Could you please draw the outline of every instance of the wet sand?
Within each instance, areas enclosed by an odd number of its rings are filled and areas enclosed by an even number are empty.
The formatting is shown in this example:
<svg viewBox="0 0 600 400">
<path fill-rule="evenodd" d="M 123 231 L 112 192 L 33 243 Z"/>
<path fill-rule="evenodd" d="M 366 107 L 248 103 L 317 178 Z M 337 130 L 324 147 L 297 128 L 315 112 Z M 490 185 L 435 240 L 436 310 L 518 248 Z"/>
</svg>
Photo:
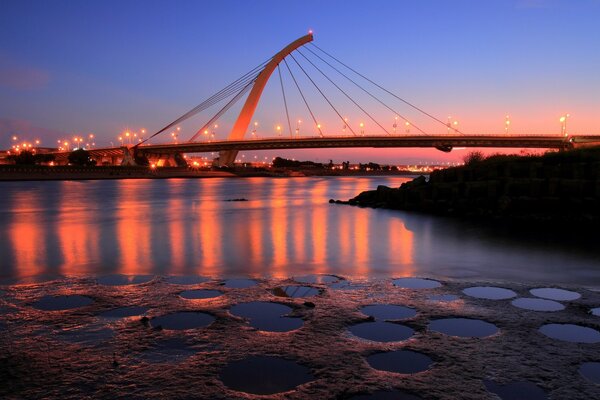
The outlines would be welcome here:
<svg viewBox="0 0 600 400">
<path fill-rule="evenodd" d="M 475 286 L 496 286 L 513 290 L 519 298 L 535 298 L 529 291 L 536 286 L 502 282 L 442 281 L 441 286 L 427 289 L 398 288 L 392 279 L 337 281 L 333 279 L 316 279 L 324 283 L 301 283 L 294 280 L 257 279 L 254 286 L 234 284 L 226 285 L 219 278 L 189 285 L 169 283 L 166 277 L 156 277 L 146 283 L 116 286 L 101 285 L 94 278 L 67 278 L 46 283 L 3 286 L 0 291 L 0 398 L 55 398 L 68 399 L 93 398 L 172 398 L 233 399 L 269 398 L 278 399 L 341 399 L 383 390 L 402 390 L 427 399 L 497 399 L 486 387 L 484 380 L 502 384 L 527 381 L 546 392 L 550 399 L 600 399 L 600 386 L 584 378 L 579 372 L 581 363 L 600 361 L 600 342 L 581 343 L 552 339 L 539 331 L 544 324 L 573 324 L 600 330 L 600 318 L 589 311 L 600 305 L 600 292 L 589 289 L 565 287 L 582 295 L 579 299 L 558 302 L 566 308 L 552 312 L 531 311 L 511 305 L 512 297 L 495 300 L 470 297 L 461 290 Z M 233 390 L 222 382 L 222 372 L 229 364 L 252 356 L 274 356 L 293 361 L 310 370 L 311 380 L 287 391 L 265 396 Z M 382 320 L 361 313 L 361 307 L 374 304 L 394 304 L 416 309 L 416 315 L 392 321 L 413 329 L 413 335 L 402 341 L 377 342 L 355 337 L 348 329 L 355 324 Z M 233 305 L 249 302 L 273 302 L 290 307 L 292 311 L 285 316 L 303 320 L 300 328 L 282 332 L 257 331 L 248 320 L 228 312 Z M 394 350 L 411 350 L 428 356 L 433 361 L 427 370 L 414 373 L 396 373 L 374 369 L 367 360 L 370 355 Z M 478 319 L 495 325 L 497 332 L 483 337 L 455 337 L 429 329 L 431 321 L 451 317 Z M 157 323 L 154 318 L 182 311 L 195 311 L 207 316 L 208 326 L 175 331 Z M 91 305 L 75 297 L 80 307 L 55 311 L 42 309 L 47 296 L 78 295 L 92 299 Z M 317 289 L 318 294 L 307 297 L 280 297 L 285 286 L 301 286 Z M 178 294 L 191 289 L 219 290 L 222 296 L 186 300 Z M 123 312 L 140 315 L 107 318 L 99 315 L 117 307 L 140 307 Z M 445 301 L 429 297 L 455 295 L 455 300 Z"/>
</svg>

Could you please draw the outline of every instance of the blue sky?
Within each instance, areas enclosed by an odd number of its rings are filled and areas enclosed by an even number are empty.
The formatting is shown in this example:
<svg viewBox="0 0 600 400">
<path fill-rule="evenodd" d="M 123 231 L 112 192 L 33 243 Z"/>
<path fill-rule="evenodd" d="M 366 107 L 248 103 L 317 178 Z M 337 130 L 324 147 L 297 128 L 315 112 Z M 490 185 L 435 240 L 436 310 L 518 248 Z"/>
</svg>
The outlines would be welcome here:
<svg viewBox="0 0 600 400">
<path fill-rule="evenodd" d="M 504 116 L 510 113 L 514 132 L 559 133 L 559 116 L 570 112 L 569 129 L 574 133 L 600 133 L 600 48 L 600 0 L 376 1 L 54 1 L 3 0 L 0 4 L 0 146 L 5 147 L 15 132 L 26 140 L 40 135 L 44 144 L 54 143 L 56 139 L 94 131 L 99 143 L 108 144 L 127 128 L 153 131 L 166 124 L 311 29 L 315 32 L 315 43 L 381 84 L 444 120 L 451 114 L 466 133 L 502 132 Z M 273 126 L 286 123 L 278 80 L 272 79 L 256 112 L 263 136 L 273 135 Z M 336 158 L 393 160 L 397 158 L 457 159 L 463 156 L 458 152 L 447 156 L 435 151 L 382 150 L 337 150 Z M 333 113 L 313 95 L 312 99 L 331 135 L 341 130 Z M 190 137 L 216 109 L 182 125 L 182 138 Z M 216 136 L 224 138 L 235 116 L 234 109 L 220 121 Z M 297 98 L 289 100 L 292 118 L 309 119 Z M 442 129 L 407 110 L 401 109 L 432 132 Z M 290 152 L 301 158 L 327 158 L 323 152 Z M 372 113 L 391 126 L 392 115 L 374 107 Z M 348 114 L 355 125 L 366 118 L 349 109 Z M 291 81 L 287 78 L 286 89 L 292 97 Z"/>
</svg>

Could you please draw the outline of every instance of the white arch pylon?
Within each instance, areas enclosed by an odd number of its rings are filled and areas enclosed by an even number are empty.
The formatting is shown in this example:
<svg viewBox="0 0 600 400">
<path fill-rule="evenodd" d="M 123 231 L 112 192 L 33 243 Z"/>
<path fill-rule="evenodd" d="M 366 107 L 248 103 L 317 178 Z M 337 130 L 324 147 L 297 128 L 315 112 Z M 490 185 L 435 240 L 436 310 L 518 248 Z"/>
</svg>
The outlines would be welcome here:
<svg viewBox="0 0 600 400">
<path fill-rule="evenodd" d="M 296 40 L 285 47 L 272 58 L 257 77 L 240 113 L 233 127 L 228 136 L 228 140 L 241 140 L 247 131 L 263 91 L 270 77 L 276 68 L 284 58 L 298 48 L 313 40 L 313 35 L 312 32 Z M 238 151 L 236 150 L 220 151 L 217 165 L 222 166 L 231 166 L 234 164 Z"/>
</svg>

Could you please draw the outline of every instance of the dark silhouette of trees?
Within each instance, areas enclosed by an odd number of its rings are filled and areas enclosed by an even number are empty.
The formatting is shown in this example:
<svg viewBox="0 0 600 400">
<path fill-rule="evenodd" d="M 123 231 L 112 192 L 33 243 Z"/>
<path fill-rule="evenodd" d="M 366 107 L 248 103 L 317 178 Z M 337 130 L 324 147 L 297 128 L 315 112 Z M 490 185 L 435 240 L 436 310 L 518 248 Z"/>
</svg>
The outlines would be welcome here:
<svg viewBox="0 0 600 400">
<path fill-rule="evenodd" d="M 17 154 L 12 154 L 7 157 L 8 160 L 14 161 L 16 165 L 38 165 L 42 163 L 46 163 L 54 161 L 55 157 L 50 154 L 37 154 L 27 150 L 24 150 Z"/>
<path fill-rule="evenodd" d="M 96 161 L 91 158 L 88 151 L 84 149 L 77 149 L 69 154 L 68 159 L 69 164 L 79 166 L 96 166 Z"/>
</svg>

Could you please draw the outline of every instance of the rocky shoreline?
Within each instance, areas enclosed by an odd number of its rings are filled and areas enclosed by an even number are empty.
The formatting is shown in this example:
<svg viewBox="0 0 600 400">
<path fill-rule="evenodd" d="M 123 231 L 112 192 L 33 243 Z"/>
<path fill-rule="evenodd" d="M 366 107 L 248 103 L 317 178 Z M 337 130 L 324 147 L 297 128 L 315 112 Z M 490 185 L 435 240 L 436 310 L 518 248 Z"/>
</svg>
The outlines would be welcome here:
<svg viewBox="0 0 600 400">
<path fill-rule="evenodd" d="M 595 148 L 561 153 L 552 153 L 541 156 L 496 156 L 468 163 L 463 166 L 433 172 L 428 178 L 421 176 L 396 188 L 380 186 L 375 190 L 366 191 L 347 201 L 330 199 L 330 203 L 346 204 L 364 207 L 383 208 L 422 212 L 443 215 L 523 222 L 537 222 L 550 225 L 567 225 L 581 227 L 590 227 L 600 221 L 600 149 Z"/>
</svg>

